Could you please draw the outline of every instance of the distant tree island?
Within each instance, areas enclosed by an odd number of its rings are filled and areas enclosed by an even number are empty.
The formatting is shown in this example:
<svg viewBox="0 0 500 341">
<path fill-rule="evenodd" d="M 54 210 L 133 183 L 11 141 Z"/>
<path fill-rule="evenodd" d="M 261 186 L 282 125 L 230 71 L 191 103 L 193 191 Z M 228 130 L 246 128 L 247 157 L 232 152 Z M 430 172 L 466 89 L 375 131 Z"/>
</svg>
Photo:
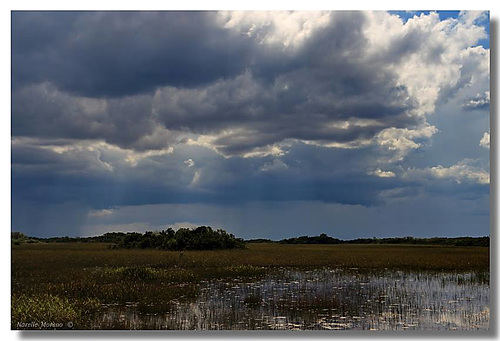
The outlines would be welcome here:
<svg viewBox="0 0 500 341">
<path fill-rule="evenodd" d="M 318 236 L 308 237 L 310 236 L 303 236 L 295 238 L 285 239 L 278 241 L 278 243 L 285 244 L 401 244 L 424 245 L 439 245 L 462 246 L 476 246 L 489 247 L 490 242 L 488 236 L 482 237 L 459 237 L 451 238 L 443 237 L 421 238 L 417 238 L 409 236 L 405 237 L 377 238 L 361 238 L 350 240 L 342 240 L 328 236 L 323 233 Z"/>
<path fill-rule="evenodd" d="M 245 246 L 243 239 L 237 238 L 233 235 L 221 229 L 214 230 L 208 226 L 201 226 L 194 229 L 181 228 L 176 231 L 171 228 L 158 232 L 153 232 L 149 231 L 143 234 L 139 233 L 128 233 L 116 241 L 116 248 L 151 248 L 169 250 L 219 250 L 241 248 Z"/>
</svg>

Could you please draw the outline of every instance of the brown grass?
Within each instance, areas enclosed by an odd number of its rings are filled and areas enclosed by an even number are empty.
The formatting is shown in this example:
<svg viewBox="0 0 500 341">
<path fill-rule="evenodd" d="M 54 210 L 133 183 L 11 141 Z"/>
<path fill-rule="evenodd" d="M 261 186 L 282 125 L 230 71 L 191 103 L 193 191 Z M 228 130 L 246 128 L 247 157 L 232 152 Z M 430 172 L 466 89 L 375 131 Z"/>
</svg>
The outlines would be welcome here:
<svg viewBox="0 0 500 341">
<path fill-rule="evenodd" d="M 306 245 L 248 244 L 248 248 L 243 250 L 199 251 L 180 252 L 176 251 L 109 249 L 107 244 L 71 243 L 67 244 L 26 244 L 12 247 L 12 328 L 17 330 L 17 322 L 36 316 L 40 319 L 53 319 L 55 315 L 65 323 L 70 320 L 74 323 L 74 328 L 84 329 L 89 328 L 93 314 L 98 312 L 100 305 L 119 304 L 135 304 L 146 307 L 154 301 L 156 309 L 168 310 L 173 300 L 189 300 L 197 295 L 200 282 L 204 280 L 231 279 L 238 278 L 250 281 L 259 278 L 279 267 L 292 267 L 308 269 L 328 267 L 333 268 L 355 268 L 373 271 L 387 270 L 444 271 L 489 271 L 489 249 L 482 247 L 459 247 L 400 245 Z M 67 313 L 57 315 L 58 309 Z"/>
</svg>

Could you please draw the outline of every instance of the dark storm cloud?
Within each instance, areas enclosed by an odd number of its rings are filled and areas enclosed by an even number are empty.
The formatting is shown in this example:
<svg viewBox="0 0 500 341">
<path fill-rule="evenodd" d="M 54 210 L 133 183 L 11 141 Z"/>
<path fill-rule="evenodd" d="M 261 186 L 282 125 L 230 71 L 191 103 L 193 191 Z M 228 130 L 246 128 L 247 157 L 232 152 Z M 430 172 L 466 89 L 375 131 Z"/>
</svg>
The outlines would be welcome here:
<svg viewBox="0 0 500 341">
<path fill-rule="evenodd" d="M 15 142 L 12 146 L 12 160 L 13 180 L 17 181 L 18 177 L 28 178 L 42 176 L 48 176 L 57 179 L 58 176 L 67 176 L 74 177 L 77 181 L 83 177 L 95 179 L 112 177 L 111 166 L 101 159 L 102 153 L 98 150 L 82 150 L 77 147 L 73 147 L 63 152 L 56 152 L 44 146 L 39 146 Z"/>
<path fill-rule="evenodd" d="M 124 148 L 143 149 L 159 149 L 167 147 L 179 136 L 172 132 L 215 135 L 214 145 L 225 155 L 239 155 L 289 139 L 315 141 L 321 144 L 369 140 L 386 127 L 416 127 L 422 120 L 407 114 L 416 104 L 380 58 L 373 62 L 364 59 L 366 40 L 363 34 L 366 17 L 362 12 L 331 15 L 328 25 L 317 29 L 311 37 L 293 50 L 263 43 L 237 30 L 224 29 L 216 13 L 148 13 L 33 13 L 15 12 L 13 16 L 13 135 L 91 139 L 101 139 Z M 372 124 L 357 124 L 360 119 L 370 119 Z M 216 136 L 223 130 L 230 131 L 225 136 Z M 351 120 L 349 127 L 337 126 Z"/>
<path fill-rule="evenodd" d="M 251 67 L 255 77 L 273 83 L 277 77 L 295 70 L 306 69 L 322 69 L 328 73 L 316 72 L 318 76 L 329 78 L 329 73 L 333 71 L 338 77 L 349 78 L 349 73 L 358 72 L 358 70 L 349 70 L 345 68 L 336 68 L 341 64 L 347 66 L 350 58 L 358 59 L 363 51 L 367 42 L 362 31 L 366 22 L 365 13 L 344 11 L 341 15 L 329 13 L 327 25 L 316 30 L 312 36 L 294 49 L 284 48 L 278 43 L 268 45 L 260 48 L 257 62 Z M 252 36 L 256 38 L 273 34 L 271 25 L 264 25 L 257 28 L 251 27 Z M 350 84 L 354 87 L 362 86 L 359 77 Z M 323 67 L 328 65 L 332 66 L 331 71 Z M 248 30 L 251 28 L 245 26 L 241 28 Z M 255 30 L 260 31 L 255 34 Z"/>
<path fill-rule="evenodd" d="M 195 86 L 240 73 L 248 62 L 248 51 L 251 46 L 245 37 L 237 36 L 214 23 L 215 12 L 12 12 L 13 80 L 14 88 L 34 82 L 50 81 L 62 90 L 86 96 L 99 97 L 114 97 L 153 91 L 156 87 L 168 85 L 181 86 Z"/>
<path fill-rule="evenodd" d="M 56 145 L 64 141 L 46 141 L 48 145 L 20 140 L 13 144 L 13 176 L 12 187 L 13 227 L 37 235 L 60 235 L 75 233 L 77 227 L 85 225 L 88 218 L 84 212 L 126 206 L 137 206 L 140 213 L 142 205 L 161 204 L 189 205 L 209 205 L 216 210 L 239 211 L 246 203 L 259 202 L 266 207 L 271 207 L 299 201 L 321 206 L 325 203 L 333 203 L 380 208 L 423 195 L 458 198 L 476 203 L 478 197 L 487 193 L 487 186 L 478 187 L 466 182 L 459 184 L 452 181 L 442 182 L 430 179 L 430 185 L 423 185 L 418 180 L 408 179 L 381 178 L 367 174 L 378 158 L 375 150 L 369 148 L 364 150 L 323 148 L 298 143 L 292 146 L 287 154 L 277 159 L 271 156 L 263 158 L 224 158 L 213 151 L 197 146 L 185 146 L 176 148 L 172 154 L 144 157 L 133 166 L 125 161 L 121 151 L 90 146 Z M 199 216 L 197 212 L 192 212 L 192 219 L 187 221 L 206 221 L 210 215 Z M 196 172 L 201 173 L 197 186 L 189 186 Z M 224 224 L 229 227 L 238 225 L 234 217 Z M 65 232 L 65 221 L 70 221 L 72 226 L 69 232 Z M 251 230 L 245 229 L 239 233 L 252 236 Z M 273 163 L 282 166 L 269 169 Z M 245 227 L 249 224 L 242 221 L 238 224 Z M 279 236 L 281 232 L 273 232 L 272 236 Z M 60 147 L 70 148 L 61 152 Z M 319 221 L 327 217 L 318 216 Z M 168 214 L 161 219 L 168 220 Z M 112 170 L 106 165 L 113 165 Z"/>
<path fill-rule="evenodd" d="M 232 155 L 291 138 L 314 141 L 333 142 L 348 142 L 359 139 L 370 139 L 378 132 L 388 127 L 411 127 L 420 123 L 417 118 L 410 117 L 407 112 L 416 105 L 411 100 L 405 87 L 398 84 L 395 75 L 385 67 L 383 61 L 368 63 L 364 60 L 366 40 L 362 35 L 365 19 L 363 13 L 346 13 L 331 19 L 331 25 L 317 31 L 313 36 L 295 51 L 279 49 L 272 45 L 262 47 L 256 54 L 255 62 L 246 73 L 232 79 L 221 80 L 207 87 L 191 89 L 166 88 L 158 92 L 155 102 L 159 121 L 170 129 L 186 129 L 199 133 L 216 133 L 222 129 L 239 128 L 235 135 L 219 137 L 214 143 L 226 154 Z M 374 125 L 353 126 L 339 129 L 328 125 L 355 119 L 374 119 Z"/>
<path fill-rule="evenodd" d="M 136 129 L 143 126 L 143 122 L 147 122 L 150 116 L 150 111 L 147 104 L 141 98 L 137 98 L 131 103 L 125 98 L 120 100 L 121 104 L 111 104 L 108 109 L 108 101 L 98 99 L 72 96 L 60 91 L 48 83 L 42 83 L 25 87 L 13 93 L 13 136 L 29 136 L 71 138 L 80 139 L 94 139 L 121 134 L 121 138 L 126 138 L 128 130 Z M 123 121 L 130 119 L 135 125 L 126 126 Z M 141 136 L 148 133 L 149 127 L 140 131 Z M 113 109 L 123 109 L 119 112 L 114 114 Z M 124 132 L 118 130 L 118 127 L 125 128 Z M 133 105 L 127 108 L 127 103 Z M 132 115 L 129 119 L 127 114 Z"/>
<path fill-rule="evenodd" d="M 429 164 L 426 142 L 438 131 L 460 131 L 455 116 L 436 127 L 428 124 L 425 115 L 467 86 L 473 91 L 459 100 L 470 99 L 462 109 L 478 109 L 482 98 L 472 98 L 476 92 L 484 93 L 485 66 L 478 77 L 478 65 L 485 65 L 485 51 L 468 52 L 458 61 L 451 56 L 460 55 L 463 48 L 450 49 L 439 40 L 433 41 L 429 20 L 408 30 L 392 23 L 386 27 L 394 36 L 369 38 L 373 22 L 387 19 L 378 14 L 342 12 L 321 14 L 299 13 L 299 21 L 287 20 L 295 13 L 252 13 L 220 15 L 213 12 L 14 12 L 12 16 L 12 187 L 13 227 L 40 235 L 63 235 L 66 221 L 71 222 L 69 230 L 100 221 L 99 211 L 136 205 L 139 218 L 143 205 L 164 204 L 191 207 L 181 221 L 201 222 L 226 220 L 247 237 L 253 237 L 250 224 L 258 225 L 262 211 L 269 231 L 289 207 L 308 206 L 293 227 L 293 235 L 313 219 L 316 230 L 324 219 L 334 220 L 334 214 L 327 212 L 332 204 L 345 221 L 358 211 L 361 220 L 373 216 L 383 223 L 385 218 L 380 209 L 404 220 L 404 215 L 386 207 L 418 197 L 421 210 L 410 216 L 419 216 L 426 209 L 425 198 L 434 196 L 474 202 L 478 213 L 489 189 L 474 182 L 483 167 L 456 167 L 464 152 L 462 146 L 445 143 Z M 238 222 L 241 207 L 254 204 L 251 223 Z M 463 124 L 468 134 L 458 134 L 464 144 L 467 136 L 474 136 L 474 148 L 479 148 L 470 124 Z M 446 174 L 444 181 L 433 168 L 447 155 L 451 155 L 440 172 Z M 413 173 L 408 169 L 416 166 L 407 155 L 422 159 Z M 442 61 L 444 52 L 453 60 L 452 67 Z M 148 217 L 119 223 L 143 224 Z M 272 235 L 280 238 L 287 229 L 280 227 Z M 161 218 L 156 223 L 175 223 L 174 218 Z M 432 75 L 421 65 L 432 65 Z M 455 204 L 452 200 L 448 212 L 450 217 Z M 283 220 L 295 220 L 289 213 Z M 411 211 L 411 204 L 406 204 L 406 213 Z M 195 209 L 204 206 L 203 215 Z M 480 126 L 481 134 L 489 128 Z"/>
<path fill-rule="evenodd" d="M 252 200 L 297 200 L 305 198 L 313 200 L 354 202 L 357 195 L 364 204 L 370 204 L 377 188 L 385 188 L 383 179 L 368 177 L 360 160 L 348 156 L 356 152 L 344 150 L 327 157 L 328 151 L 319 152 L 315 146 L 299 146 L 283 159 L 288 166 L 273 172 L 262 171 L 263 166 L 273 161 L 272 157 L 259 160 L 236 158 L 226 159 L 214 152 L 197 146 L 179 148 L 171 154 L 146 157 L 138 160 L 133 165 L 123 160 L 125 156 L 116 151 L 96 146 L 67 146 L 62 151 L 57 145 L 39 146 L 21 140 L 13 143 L 13 198 L 29 198 L 33 201 L 44 203 L 52 202 L 57 203 L 80 200 L 90 207 L 103 208 L 110 206 L 168 202 L 202 202 L 231 203 Z M 371 192 L 363 197 L 357 189 L 351 189 L 355 183 L 363 183 L 362 192 Z M 198 186 L 190 186 L 196 172 L 201 173 Z M 189 156 L 193 159 L 191 168 L 185 163 Z"/>
<path fill-rule="evenodd" d="M 290 152 L 279 159 L 270 156 L 256 160 L 252 158 L 225 158 L 210 150 L 196 146 L 176 148 L 172 154 L 159 155 L 140 158 L 133 164 L 124 160 L 126 156 L 122 152 L 94 145 L 82 146 L 54 146 L 50 140 L 48 145 L 36 145 L 28 141 L 15 141 L 12 148 L 13 190 L 13 204 L 26 200 L 40 204 L 72 202 L 79 202 L 89 208 L 98 209 L 117 206 L 169 203 L 193 203 L 236 204 L 251 201 L 282 201 L 307 200 L 371 206 L 380 203 L 379 192 L 397 185 L 412 186 L 411 182 L 375 177 L 368 174 L 369 168 L 376 160 L 374 150 L 365 150 L 362 157 L 358 150 L 321 148 L 302 144 L 294 145 Z M 198 183 L 193 184 L 195 173 L 199 174 Z M 192 157 L 192 167 L 185 161 Z M 282 167 L 270 168 L 273 163 Z"/>
<path fill-rule="evenodd" d="M 306 68 L 280 75 L 273 83 L 261 82 L 248 73 L 231 80 L 220 81 L 205 88 L 197 89 L 183 89 L 167 88 L 158 92 L 154 104 L 160 122 L 167 128 L 180 130 L 185 129 L 194 133 L 205 134 L 216 133 L 226 129 L 236 129 L 235 133 L 230 132 L 216 138 L 213 143 L 222 152 L 227 155 L 239 155 L 255 148 L 272 144 L 288 139 L 295 139 L 328 143 L 334 142 L 345 143 L 362 139 L 368 140 L 384 129 L 390 127 L 415 127 L 421 122 L 420 118 L 409 116 L 408 112 L 414 105 L 408 98 L 406 88 L 396 85 L 396 80 L 376 67 L 369 68 L 361 62 L 351 65 L 347 59 L 336 65 L 317 65 L 313 68 Z M 359 120 L 373 120 L 368 124 L 359 123 Z"/>
<path fill-rule="evenodd" d="M 12 98 L 14 104 L 12 110 L 12 136 L 37 137 L 47 139 L 62 139 L 85 140 L 90 139 L 103 140 L 121 147 L 140 150 L 155 149 L 161 149 L 168 146 L 177 138 L 178 134 L 159 129 L 153 117 L 152 108 L 153 99 L 151 95 L 140 95 L 109 99 L 101 99 L 85 97 L 76 97 L 60 91 L 48 82 L 24 87 L 14 92 Z"/>
</svg>

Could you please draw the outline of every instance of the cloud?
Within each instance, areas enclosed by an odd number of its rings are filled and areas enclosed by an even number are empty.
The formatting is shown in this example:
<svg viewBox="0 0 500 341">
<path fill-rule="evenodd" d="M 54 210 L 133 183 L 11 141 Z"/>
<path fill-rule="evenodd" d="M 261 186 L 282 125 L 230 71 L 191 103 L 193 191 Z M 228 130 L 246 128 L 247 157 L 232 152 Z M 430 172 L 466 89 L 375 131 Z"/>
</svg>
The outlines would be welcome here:
<svg viewBox="0 0 500 341">
<path fill-rule="evenodd" d="M 194 166 L 195 164 L 193 160 L 192 159 L 188 159 L 184 161 L 184 164 L 188 165 L 186 166 L 190 168 Z"/>
<path fill-rule="evenodd" d="M 195 172 L 191 181 L 190 184 L 191 187 L 196 185 L 199 182 L 201 174 L 201 171 L 195 171 Z"/>
<path fill-rule="evenodd" d="M 306 215 L 319 211 L 326 220 L 329 203 L 339 205 L 334 212 L 361 213 L 389 224 L 373 210 L 388 209 L 383 205 L 404 204 L 411 217 L 408 201 L 435 193 L 443 198 L 465 197 L 474 202 L 488 190 L 487 151 L 470 142 L 488 130 L 487 110 L 478 110 L 472 116 L 467 110 L 485 109 L 489 104 L 489 49 L 476 44 L 487 37 L 484 25 L 485 14 L 468 12 L 440 21 L 438 13 L 418 14 L 405 21 L 387 12 L 277 12 L 14 12 L 12 20 L 12 186 L 13 226 L 51 235 L 82 229 L 143 229 L 185 222 L 204 224 L 207 220 L 225 227 L 222 217 L 242 231 L 251 225 L 237 221 L 258 211 L 241 209 L 253 203 L 269 215 L 264 224 L 269 229 L 277 220 L 270 212 L 280 205 L 278 217 L 286 213 L 286 202 L 302 203 L 308 207 L 292 232 L 300 232 L 299 225 L 308 227 Z M 205 209 L 195 220 L 189 210 L 172 218 L 152 217 L 148 204 Z M 485 133 L 479 145 L 487 147 L 490 135 Z M 448 208 L 464 206 L 452 199 Z M 59 226 L 61 221 L 72 221 L 72 227 Z M 483 212 L 480 203 L 473 210 Z M 428 209 L 420 202 L 419 210 Z M 319 221 L 314 224 L 320 232 Z"/>
<path fill-rule="evenodd" d="M 435 111 L 436 105 L 466 86 L 478 82 L 489 75 L 489 51 L 473 44 L 486 36 L 484 28 L 474 24 L 482 14 L 464 12 L 458 17 L 440 21 L 437 13 L 415 16 L 404 23 L 396 16 L 383 12 L 300 12 L 101 12 L 61 13 L 14 12 L 13 20 L 13 135 L 102 140 L 126 149 L 141 150 L 167 150 L 173 146 L 188 141 L 209 147 L 226 156 L 260 157 L 283 155 L 282 144 L 292 140 L 333 148 L 361 148 L 375 144 L 396 154 L 388 161 L 400 161 L 410 152 L 421 146 L 420 137 L 430 138 L 433 127 L 427 122 L 427 116 Z M 399 141 L 392 138 L 394 134 L 403 136 Z"/>
<path fill-rule="evenodd" d="M 319 151 L 317 146 L 302 144 L 289 145 L 290 151 L 279 159 L 270 156 L 262 161 L 251 158 L 226 158 L 210 149 L 195 145 L 178 146 L 170 153 L 145 153 L 119 148 L 101 141 L 76 142 L 71 140 L 45 140 L 16 137 L 13 141 L 13 199 L 18 200 L 29 200 L 33 202 L 55 203 L 70 200 L 79 201 L 96 210 L 125 205 L 167 202 L 213 202 L 219 204 L 242 202 L 261 199 L 276 200 L 305 199 L 369 204 L 373 203 L 377 188 L 381 185 L 385 188 L 389 184 L 377 184 L 367 180 L 361 166 L 368 159 L 356 157 L 357 150 L 341 149 L 334 158 L 327 147 Z M 364 189 L 354 191 L 350 188 L 354 182 L 362 185 Z M 193 167 L 187 167 L 186 163 L 189 159 L 197 161 Z M 283 171 L 287 171 L 287 177 L 280 177 Z"/>
<path fill-rule="evenodd" d="M 488 109 L 490 104 L 490 93 L 491 92 L 487 91 L 482 95 L 478 94 L 473 98 L 466 101 L 462 106 L 464 110 L 471 110 Z"/>
<path fill-rule="evenodd" d="M 19 176 L 25 173 L 61 175 L 74 176 L 76 177 L 81 176 L 107 177 L 113 175 L 115 168 L 114 164 L 106 158 L 107 149 L 111 151 L 118 150 L 117 148 L 105 144 L 81 142 L 77 143 L 71 143 L 74 141 L 48 141 L 44 142 L 37 140 L 33 143 L 33 140 L 28 138 L 14 138 L 12 141 L 12 153 L 13 151 L 12 166 L 14 175 Z"/>
<path fill-rule="evenodd" d="M 457 183 L 466 182 L 470 182 L 488 186 L 490 182 L 490 176 L 489 172 L 484 170 L 476 165 L 477 161 L 469 159 L 465 159 L 449 167 L 444 167 L 440 165 L 433 167 L 429 167 L 422 169 L 408 169 L 403 176 L 410 179 L 417 178 L 444 179 L 454 180 Z"/>
<path fill-rule="evenodd" d="M 103 209 L 101 210 L 93 210 L 88 212 L 89 217 L 97 217 L 97 218 L 101 217 L 105 217 L 113 214 L 113 211 L 108 209 Z"/>
<path fill-rule="evenodd" d="M 473 47 L 477 41 L 488 36 L 483 26 L 473 24 L 470 13 L 464 12 L 457 18 L 451 18 L 441 21 L 438 14 L 433 12 L 426 15 L 415 16 L 403 24 L 399 18 L 380 12 L 375 12 L 368 14 L 372 17 L 365 31 L 368 39 L 368 49 L 379 58 L 388 61 L 392 58 L 392 66 L 401 84 L 405 85 L 409 94 L 417 103 L 412 112 L 417 115 L 424 115 L 434 112 L 437 103 L 446 100 L 458 89 L 482 77 L 488 76 L 489 60 L 489 52 L 481 47 Z"/>
<path fill-rule="evenodd" d="M 294 49 L 298 48 L 319 29 L 328 26 L 330 22 L 331 12 L 326 11 L 320 12 L 313 11 L 301 12 L 279 12 L 263 11 L 227 12 L 220 12 L 220 19 L 223 23 L 224 27 L 234 30 L 255 40 L 260 44 L 266 44 L 277 48 L 286 49 Z"/>
<path fill-rule="evenodd" d="M 151 92 L 158 86 L 196 86 L 241 73 L 251 58 L 252 40 L 216 24 L 217 12 L 176 12 L 163 11 L 158 12 L 14 12 L 12 17 L 13 57 L 13 78 L 15 87 L 48 80 L 61 90 L 88 97 L 119 97 Z"/>
<path fill-rule="evenodd" d="M 485 132 L 482 137 L 479 144 L 481 147 L 488 148 L 489 150 L 490 146 L 490 134 L 489 132 Z"/>
<path fill-rule="evenodd" d="M 333 203 L 302 201 L 274 202 L 251 202 L 236 206 L 216 206 L 204 204 L 168 204 L 121 207 L 116 215 L 114 223 L 108 225 L 84 226 L 85 235 L 95 235 L 110 231 L 129 230 L 145 231 L 152 230 L 209 225 L 215 228 L 221 228 L 242 238 L 266 238 L 279 239 L 304 235 L 317 235 L 324 233 L 342 239 L 405 236 L 429 237 L 440 236 L 488 236 L 489 228 L 488 201 L 487 195 L 474 200 L 464 200 L 454 197 L 431 195 L 410 196 L 409 199 L 381 207 L 367 207 L 359 205 L 345 205 Z"/>
<path fill-rule="evenodd" d="M 48 140 L 28 138 L 13 138 L 12 145 L 13 199 L 44 203 L 54 203 L 68 201 L 80 201 L 93 208 L 101 209 L 127 203 L 166 200 L 186 200 L 178 196 L 181 191 L 192 198 L 195 194 L 190 192 L 189 185 L 192 181 L 195 171 L 184 164 L 187 154 L 156 152 L 138 152 L 117 147 L 101 141 Z"/>
<path fill-rule="evenodd" d="M 377 169 L 373 171 L 370 171 L 366 174 L 384 178 L 392 178 L 396 176 L 396 175 L 394 172 L 390 171 L 383 171 L 379 169 Z"/>
<path fill-rule="evenodd" d="M 273 161 L 265 163 L 260 169 L 265 172 L 274 172 L 283 171 L 288 169 L 288 165 L 281 160 L 279 159 L 274 159 Z"/>
<path fill-rule="evenodd" d="M 388 128 L 382 131 L 376 136 L 377 142 L 380 146 L 394 152 L 391 160 L 402 160 L 410 150 L 414 150 L 419 148 L 422 146 L 422 142 L 417 141 L 424 141 L 428 140 L 438 131 L 436 127 L 428 124 L 418 129 L 396 128 Z"/>
<path fill-rule="evenodd" d="M 460 21 L 464 23 L 467 27 L 471 27 L 472 26 L 477 22 L 479 21 L 488 19 L 488 12 L 482 11 L 461 11 L 460 14 Z"/>
<path fill-rule="evenodd" d="M 14 92 L 12 96 L 13 103 L 13 113 L 12 132 L 13 136 L 24 136 L 57 139 L 90 140 L 103 140 L 109 143 L 120 147 L 142 151 L 165 149 L 178 142 L 185 134 L 169 130 L 155 122 L 153 109 L 153 96 L 147 95 L 139 95 L 114 99 L 100 99 L 68 94 L 59 90 L 50 83 L 45 82 L 35 85 L 30 85 Z"/>
</svg>

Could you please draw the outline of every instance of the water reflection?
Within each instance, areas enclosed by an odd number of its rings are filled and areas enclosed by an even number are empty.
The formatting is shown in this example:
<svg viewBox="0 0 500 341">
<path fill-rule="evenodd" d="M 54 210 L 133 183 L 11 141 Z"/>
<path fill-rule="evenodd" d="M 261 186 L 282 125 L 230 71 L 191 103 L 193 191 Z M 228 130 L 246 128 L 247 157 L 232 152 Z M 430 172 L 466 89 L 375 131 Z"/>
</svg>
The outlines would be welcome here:
<svg viewBox="0 0 500 341">
<path fill-rule="evenodd" d="M 187 303 L 173 302 L 169 312 L 146 313 L 139 311 L 132 303 L 125 307 L 110 307 L 96 322 L 95 328 L 151 329 L 244 330 L 337 330 L 352 329 L 375 330 L 487 330 L 489 326 L 489 285 L 477 281 L 472 273 L 460 274 L 388 272 L 375 274 L 366 273 L 353 269 L 349 271 L 331 270 L 300 271 L 287 269 L 282 269 L 277 273 L 257 282 L 247 283 L 236 280 L 232 282 L 215 281 L 203 283 L 196 301 Z"/>
</svg>

